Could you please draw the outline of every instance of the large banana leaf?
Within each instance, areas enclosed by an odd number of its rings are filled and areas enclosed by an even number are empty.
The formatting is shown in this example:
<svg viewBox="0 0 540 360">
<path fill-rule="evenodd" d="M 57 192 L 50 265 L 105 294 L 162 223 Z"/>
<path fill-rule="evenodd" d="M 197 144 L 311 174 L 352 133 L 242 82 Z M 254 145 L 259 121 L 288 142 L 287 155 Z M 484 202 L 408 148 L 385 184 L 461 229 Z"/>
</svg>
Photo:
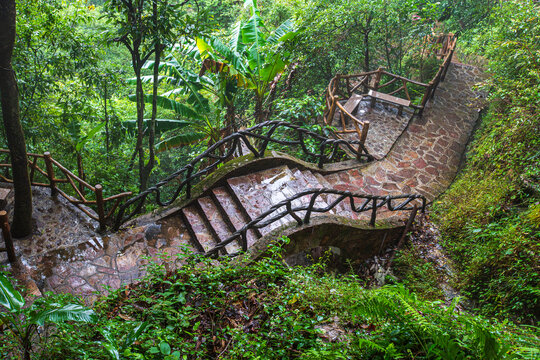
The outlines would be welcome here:
<svg viewBox="0 0 540 360">
<path fill-rule="evenodd" d="M 24 306 L 25 302 L 21 294 L 16 290 L 8 279 L 8 278 L 1 274 L 0 275 L 0 305 L 1 305 L 10 311 L 18 311 Z"/>
<path fill-rule="evenodd" d="M 252 15 L 257 14 L 255 15 L 260 15 L 260 13 L 257 6 L 257 1 L 255 0 L 245 0 L 244 3 L 244 8 L 250 8 L 250 11 L 251 15 Z"/>
<path fill-rule="evenodd" d="M 176 135 L 166 139 L 156 144 L 156 152 L 162 152 L 171 149 L 188 145 L 199 142 L 208 136 L 206 134 L 199 132 L 189 132 L 191 133 Z"/>
<path fill-rule="evenodd" d="M 49 307 L 33 315 L 29 318 L 29 322 L 35 324 L 42 326 L 46 322 L 57 323 L 66 321 L 89 322 L 96 322 L 97 317 L 93 310 L 87 308 L 81 305 L 75 304 L 70 304 L 62 306 L 59 304 L 51 304 Z"/>
<path fill-rule="evenodd" d="M 165 109 L 173 110 L 177 114 L 186 118 L 193 119 L 201 119 L 203 115 L 200 115 L 194 110 L 188 106 L 169 98 L 163 96 L 157 95 L 157 105 Z M 152 103 L 153 96 L 147 93 L 144 97 L 145 103 Z M 136 95 L 130 95 L 129 98 L 132 101 L 136 101 Z"/>
<path fill-rule="evenodd" d="M 289 18 L 279 26 L 267 39 L 267 43 L 274 45 L 279 42 L 283 42 L 288 40 L 295 36 L 297 32 L 294 32 L 295 26 L 293 22 Z"/>
<path fill-rule="evenodd" d="M 86 143 L 86 142 L 92 138 L 104 127 L 106 123 L 102 122 L 92 129 L 83 137 L 76 143 L 75 148 L 77 152 L 80 152 Z"/>
<path fill-rule="evenodd" d="M 252 44 L 248 52 L 248 60 L 249 66 L 252 71 L 256 69 L 260 69 L 263 61 L 261 54 L 262 53 L 261 48 L 266 44 L 263 34 L 260 30 L 260 26 L 262 26 L 262 22 L 260 18 L 257 14 L 254 14 L 242 27 L 241 31 L 242 35 L 242 42 L 245 44 Z"/>
<path fill-rule="evenodd" d="M 278 54 L 274 54 L 274 55 L 268 58 L 266 63 L 259 71 L 261 81 L 265 82 L 269 82 L 273 80 L 277 75 L 284 71 L 287 64 Z"/>
<path fill-rule="evenodd" d="M 238 22 L 234 28 L 232 32 L 230 47 L 233 52 L 239 53 L 243 52 L 243 51 L 245 47 L 243 43 L 242 42 L 242 36 L 241 32 L 242 26 L 242 22 Z"/>
</svg>

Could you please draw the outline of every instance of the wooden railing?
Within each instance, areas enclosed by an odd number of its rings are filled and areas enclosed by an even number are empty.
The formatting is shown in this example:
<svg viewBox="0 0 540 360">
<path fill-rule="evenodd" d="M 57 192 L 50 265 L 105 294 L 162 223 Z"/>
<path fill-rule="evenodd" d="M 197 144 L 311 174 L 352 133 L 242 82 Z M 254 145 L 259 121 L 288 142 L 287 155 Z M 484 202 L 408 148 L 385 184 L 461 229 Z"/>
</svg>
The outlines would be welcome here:
<svg viewBox="0 0 540 360">
<path fill-rule="evenodd" d="M 105 198 L 103 194 L 103 187 L 99 184 L 93 186 L 70 171 L 52 157 L 48 151 L 43 154 L 28 153 L 27 157 L 30 181 L 33 186 L 47 187 L 51 189 L 51 195 L 55 195 L 59 194 L 72 204 L 78 208 L 92 219 L 98 221 L 100 230 L 105 230 L 106 226 L 111 224 L 113 218 L 116 211 L 122 200 L 131 195 L 133 192 L 126 192 L 118 194 Z M 11 171 L 11 164 L 9 160 L 10 154 L 10 150 L 0 149 L 0 181 L 9 183 L 13 183 Z"/>
<path fill-rule="evenodd" d="M 330 82 L 325 95 L 326 108 L 323 119 L 326 125 L 333 126 L 335 115 L 338 110 L 342 128 L 334 132 L 338 134 L 356 132 L 362 144 L 365 142 L 369 128 L 369 121 L 361 120 L 354 116 L 351 111 L 347 110 L 342 102 L 347 101 L 353 98 L 362 99 L 366 97 L 371 98 L 371 107 L 375 105 L 377 99 L 372 92 L 380 92 L 395 98 L 401 112 L 401 104 L 405 103 L 421 116 L 429 100 L 432 99 L 440 82 L 444 80 L 453 56 L 457 39 L 453 33 L 436 36 L 433 35 L 425 39 L 432 44 L 433 53 L 439 58 L 443 59 L 435 76 L 428 84 L 406 78 L 386 71 L 382 68 L 372 71 L 348 75 L 338 74 Z M 355 129 L 348 129 L 347 125 L 352 123 Z"/>
<path fill-rule="evenodd" d="M 233 158 L 235 152 L 242 154 L 244 148 L 258 158 L 264 157 L 269 144 L 278 144 L 290 147 L 296 146 L 300 148 L 304 156 L 304 160 L 315 159 L 319 168 L 328 163 L 342 161 L 337 150 L 344 148 L 360 161 L 371 161 L 375 159 L 359 141 L 355 140 L 331 139 L 288 122 L 274 121 L 268 121 L 234 133 L 215 143 L 202 153 L 193 159 L 185 166 L 127 201 L 119 207 L 113 230 L 117 230 L 125 223 L 135 216 L 141 213 L 147 203 L 152 202 L 159 206 L 170 206 L 177 198 L 191 199 L 191 189 L 220 165 L 226 163 Z M 277 130 L 288 131 L 296 136 L 288 137 L 279 134 Z M 309 149 L 308 142 L 317 144 L 315 149 Z M 226 152 L 221 152 L 222 147 L 228 149 Z"/>
<path fill-rule="evenodd" d="M 308 224 L 313 214 L 321 214 L 329 212 L 341 203 L 348 202 L 352 211 L 358 213 L 369 212 L 369 225 L 375 227 L 376 220 L 378 211 L 385 208 L 389 211 L 411 211 L 415 215 L 418 208 L 424 213 L 427 201 L 425 197 L 421 195 L 376 196 L 325 188 L 311 189 L 296 194 L 274 205 L 254 219 L 246 224 L 217 245 L 206 252 L 206 255 L 215 256 L 227 245 L 234 241 L 239 241 L 244 252 L 248 250 L 247 231 L 251 229 L 261 229 L 289 215 L 296 221 L 298 226 Z M 325 206 L 317 205 L 317 198 L 328 195 L 335 195 L 335 199 Z M 301 198 L 307 199 L 302 203 Z M 240 253 L 229 255 L 234 256 Z"/>
</svg>

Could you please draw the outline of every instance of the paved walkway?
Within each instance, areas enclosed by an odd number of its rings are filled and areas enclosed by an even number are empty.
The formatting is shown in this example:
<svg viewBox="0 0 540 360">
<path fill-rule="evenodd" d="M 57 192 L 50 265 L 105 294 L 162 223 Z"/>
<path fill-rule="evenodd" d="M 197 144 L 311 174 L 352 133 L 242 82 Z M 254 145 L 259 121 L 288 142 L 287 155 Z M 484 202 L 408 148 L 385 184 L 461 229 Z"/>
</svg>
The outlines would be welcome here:
<svg viewBox="0 0 540 360">
<path fill-rule="evenodd" d="M 162 262 L 170 267 L 179 266 L 174 255 L 181 252 L 181 246 L 194 249 L 189 227 L 205 249 L 212 245 L 212 236 L 227 236 L 225 224 L 211 235 L 199 215 L 214 223 L 224 223 L 215 209 L 220 204 L 231 217 L 229 224 L 236 228 L 246 221 L 230 197 L 234 196 L 253 215 L 262 212 L 267 207 L 298 191 L 311 187 L 325 187 L 379 195 L 421 194 L 432 200 L 448 187 L 457 172 L 461 159 L 477 119 L 481 100 L 472 88 L 481 78 L 479 69 L 459 64 L 452 64 L 445 82 L 441 83 L 433 100 L 428 106 L 422 118 L 414 117 L 392 146 L 384 144 L 386 157 L 365 167 L 323 176 L 318 173 L 280 167 L 228 180 L 228 189 L 214 189 L 213 199 L 198 199 L 199 212 L 186 208 L 166 220 L 135 227 L 119 233 L 102 236 L 93 233 L 91 225 L 75 219 L 69 207 L 60 200 L 48 201 L 43 200 L 37 208 L 39 233 L 16 244 L 22 263 L 30 269 L 30 274 L 40 291 L 70 292 L 84 295 L 90 302 L 96 292 L 103 292 L 106 286 L 117 288 L 141 276 L 141 267 L 151 259 Z M 342 216 L 351 214 L 350 210 L 343 207 L 335 210 Z M 167 254 L 167 261 L 160 260 L 159 253 Z M 39 193 L 47 190 L 38 190 L 36 198 L 49 195 Z M 190 225 L 186 227 L 186 218 Z"/>
</svg>

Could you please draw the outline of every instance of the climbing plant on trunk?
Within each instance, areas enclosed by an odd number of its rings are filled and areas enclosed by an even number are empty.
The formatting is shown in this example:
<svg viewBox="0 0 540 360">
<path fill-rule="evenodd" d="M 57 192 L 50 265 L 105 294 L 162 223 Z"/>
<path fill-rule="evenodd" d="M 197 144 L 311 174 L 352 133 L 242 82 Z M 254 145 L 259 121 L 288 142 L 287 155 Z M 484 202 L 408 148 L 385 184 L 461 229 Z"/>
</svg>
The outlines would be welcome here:
<svg viewBox="0 0 540 360">
<path fill-rule="evenodd" d="M 11 155 L 11 161 L 14 183 L 15 197 L 14 214 L 12 228 L 13 237 L 24 237 L 31 233 L 32 198 L 30 180 L 28 175 L 26 149 L 25 140 L 19 117 L 19 96 L 15 73 L 12 67 L 12 59 L 16 30 L 16 9 L 15 0 L 0 0 L 0 88 L 2 115 L 7 140 Z"/>
</svg>

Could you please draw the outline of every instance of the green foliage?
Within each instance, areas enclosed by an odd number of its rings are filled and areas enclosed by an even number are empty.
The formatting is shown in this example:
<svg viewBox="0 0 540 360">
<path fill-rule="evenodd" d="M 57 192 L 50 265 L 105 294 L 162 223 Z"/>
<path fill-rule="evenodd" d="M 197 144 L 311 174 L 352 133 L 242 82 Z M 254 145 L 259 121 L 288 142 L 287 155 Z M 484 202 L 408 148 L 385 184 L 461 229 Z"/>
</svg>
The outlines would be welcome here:
<svg viewBox="0 0 540 360">
<path fill-rule="evenodd" d="M 446 238 L 448 247 L 453 253 L 461 267 L 461 287 L 470 298 L 476 301 L 484 313 L 505 317 L 510 316 L 522 321 L 536 321 L 540 312 L 539 297 L 540 275 L 538 271 L 540 229 L 537 219 L 539 198 L 538 185 L 540 174 L 538 158 L 540 122 L 538 116 L 540 108 L 540 60 L 538 56 L 540 48 L 540 20 L 537 3 L 529 1 L 511 1 L 503 3 L 479 28 L 490 27 L 490 32 L 480 31 L 473 32 L 470 50 L 487 57 L 492 77 L 485 82 L 485 89 L 490 89 L 490 106 L 468 154 L 466 167 L 447 193 L 435 207 L 438 221 Z"/>
<path fill-rule="evenodd" d="M 254 263 L 248 258 L 241 261 L 213 260 L 185 251 L 174 257 L 164 254 L 149 263 L 146 277 L 139 283 L 117 290 L 96 302 L 95 310 L 99 317 L 92 326 L 67 322 L 58 324 L 40 350 L 45 358 L 64 359 L 197 359 L 202 358 L 245 359 L 352 359 L 386 359 L 403 358 L 426 359 L 468 359 L 533 358 L 538 342 L 538 329 L 487 322 L 482 318 L 457 311 L 458 299 L 448 306 L 441 303 L 422 300 L 400 285 L 368 290 L 362 287 L 360 279 L 353 275 L 338 276 L 325 273 L 325 265 L 321 263 L 308 268 L 289 268 L 282 261 L 280 248 L 290 240 L 282 239 L 271 247 L 267 258 Z M 341 334 L 334 342 L 322 341 L 329 326 Z M 165 263 L 180 262 L 183 267 L 173 272 L 166 270 Z"/>
<path fill-rule="evenodd" d="M 393 270 L 395 274 L 406 287 L 412 291 L 428 299 L 434 299 L 441 298 L 442 292 L 439 286 L 440 280 L 438 272 L 433 263 L 423 258 L 417 248 L 413 246 L 399 251 L 393 265 Z"/>
<path fill-rule="evenodd" d="M 6 340 L 14 340 L 13 342 L 4 344 L 7 349 L 0 348 L 0 353 L 3 351 L 19 351 L 23 355 L 25 359 L 30 359 L 33 343 L 36 340 L 38 327 L 51 323 L 56 324 L 68 321 L 90 323 L 96 321 L 96 316 L 93 310 L 91 310 L 79 304 L 69 303 L 65 304 L 54 302 L 54 299 L 41 299 L 27 306 L 23 298 L 22 294 L 15 289 L 9 279 L 4 275 L 0 273 L 0 323 L 7 328 L 0 337 Z"/>
<path fill-rule="evenodd" d="M 239 21 L 232 31 L 230 43 L 226 44 L 220 39 L 214 36 L 207 39 L 197 38 L 197 45 L 203 59 L 211 59 L 225 65 L 211 70 L 215 72 L 224 74 L 235 79 L 237 86 L 254 91 L 255 101 L 255 117 L 258 122 L 263 121 L 262 104 L 272 83 L 278 74 L 282 73 L 288 63 L 288 53 L 283 51 L 282 45 L 296 36 L 295 25 L 291 20 L 287 20 L 280 25 L 272 32 L 265 31 L 266 29 L 255 0 L 246 0 L 244 6 L 249 9 L 251 17 L 246 21 Z"/>
</svg>

